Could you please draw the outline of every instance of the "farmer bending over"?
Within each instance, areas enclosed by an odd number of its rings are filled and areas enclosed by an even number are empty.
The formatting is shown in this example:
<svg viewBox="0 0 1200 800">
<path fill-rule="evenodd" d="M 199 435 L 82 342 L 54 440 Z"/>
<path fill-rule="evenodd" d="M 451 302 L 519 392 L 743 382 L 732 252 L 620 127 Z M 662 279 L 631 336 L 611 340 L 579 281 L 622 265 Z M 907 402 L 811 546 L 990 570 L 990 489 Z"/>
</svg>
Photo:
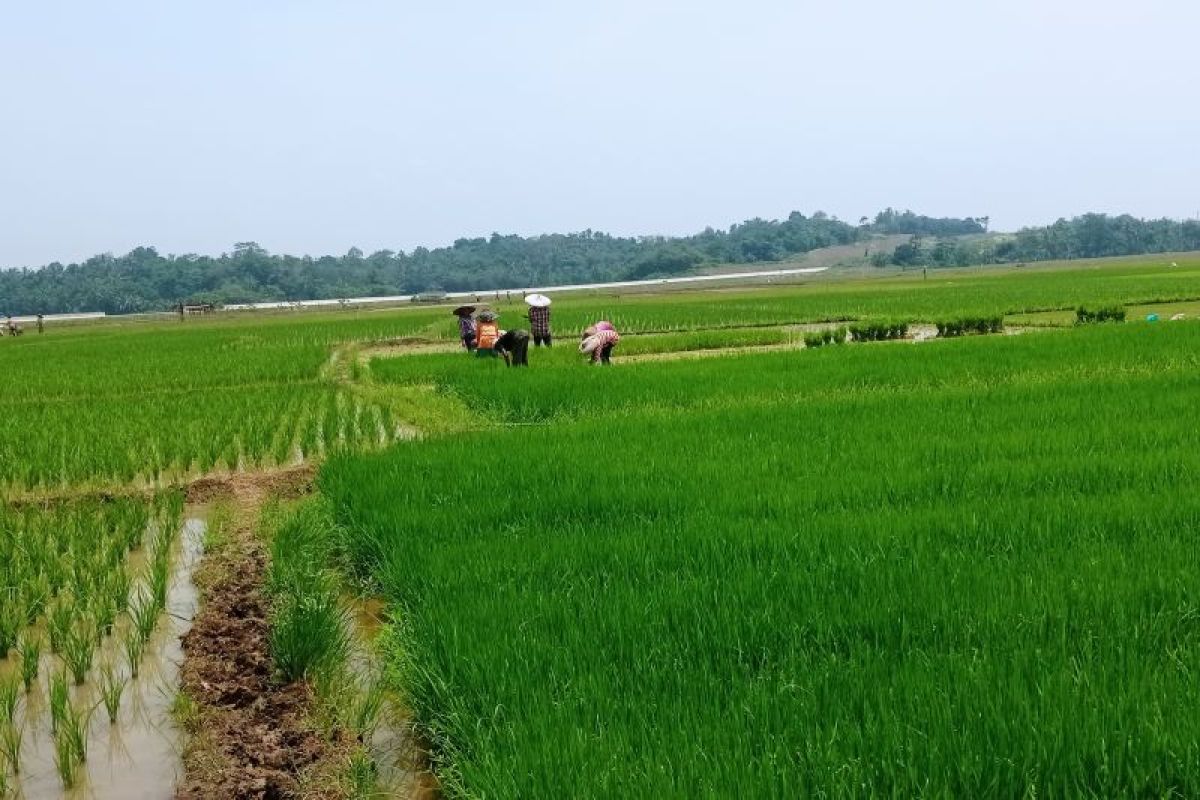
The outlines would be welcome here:
<svg viewBox="0 0 1200 800">
<path fill-rule="evenodd" d="M 531 334 L 522 330 L 502 331 L 495 344 L 495 351 L 503 357 L 507 366 L 528 366 L 527 353 Z"/>
<path fill-rule="evenodd" d="M 474 307 L 470 306 L 463 306 L 458 308 L 454 309 L 453 313 L 458 317 L 459 331 L 460 339 L 464 348 L 469 351 L 475 350 L 476 344 L 476 324 L 472 315 L 474 311 Z"/>
<path fill-rule="evenodd" d="M 602 321 L 584 330 L 579 352 L 590 355 L 590 364 L 602 364 L 607 365 L 611 363 L 610 359 L 612 351 L 620 339 L 619 335 L 612 324 L 607 321 Z"/>
</svg>

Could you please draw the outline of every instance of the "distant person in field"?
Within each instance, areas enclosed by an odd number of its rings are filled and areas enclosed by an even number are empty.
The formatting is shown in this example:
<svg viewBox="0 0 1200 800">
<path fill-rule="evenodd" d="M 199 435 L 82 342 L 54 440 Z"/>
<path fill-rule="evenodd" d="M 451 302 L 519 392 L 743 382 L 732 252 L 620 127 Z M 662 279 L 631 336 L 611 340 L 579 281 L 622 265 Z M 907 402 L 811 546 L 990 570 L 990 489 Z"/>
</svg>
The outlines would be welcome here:
<svg viewBox="0 0 1200 800">
<path fill-rule="evenodd" d="M 531 294 L 524 299 L 529 306 L 528 318 L 530 322 L 530 329 L 536 347 L 544 345 L 548 347 L 552 345 L 552 337 L 550 323 L 550 311 L 551 299 L 545 295 Z"/>
<path fill-rule="evenodd" d="M 579 352 L 590 355 L 590 363 L 594 365 L 598 364 L 607 365 L 611 363 L 611 354 L 615 346 L 619 343 L 620 337 L 614 326 L 609 321 L 602 321 L 584 330 Z"/>
<path fill-rule="evenodd" d="M 475 309 L 471 306 L 463 306 L 455 309 L 453 312 L 458 318 L 459 330 L 460 339 L 463 347 L 468 351 L 473 351 L 476 346 L 476 324 L 473 314 Z"/>
<path fill-rule="evenodd" d="M 520 366 L 528 367 L 528 359 L 527 354 L 530 338 L 529 332 L 521 330 L 501 331 L 495 345 L 495 351 L 503 357 L 507 366 L 511 367 Z"/>
<path fill-rule="evenodd" d="M 44 318 L 42 314 L 38 314 L 36 318 L 37 329 L 39 334 L 44 333 Z"/>
<path fill-rule="evenodd" d="M 475 325 L 475 354 L 480 357 L 493 357 L 497 355 L 495 347 L 500 335 L 500 330 L 498 326 L 497 316 L 495 312 L 485 310 L 479 313 Z"/>
</svg>

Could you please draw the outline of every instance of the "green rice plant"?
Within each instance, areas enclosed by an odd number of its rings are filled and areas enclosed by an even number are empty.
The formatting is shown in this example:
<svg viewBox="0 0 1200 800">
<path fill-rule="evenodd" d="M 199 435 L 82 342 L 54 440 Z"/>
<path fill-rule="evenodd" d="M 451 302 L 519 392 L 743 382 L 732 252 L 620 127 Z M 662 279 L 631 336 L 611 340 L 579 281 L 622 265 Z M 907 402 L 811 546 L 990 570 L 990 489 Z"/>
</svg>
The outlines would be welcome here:
<svg viewBox="0 0 1200 800">
<path fill-rule="evenodd" d="M 15 776 L 20 774 L 22 744 L 23 734 L 21 726 L 17 725 L 15 721 L 10 720 L 5 723 L 0 724 L 0 752 L 4 757 L 0 762 L 0 779 L 4 773 L 5 760 Z M 5 796 L 0 791 L 0 797 Z"/>
<path fill-rule="evenodd" d="M 42 644 L 40 637 L 35 634 L 28 632 L 23 635 L 18 649 L 20 660 L 20 673 L 22 682 L 27 693 L 31 690 L 39 673 Z"/>
<path fill-rule="evenodd" d="M 935 347 L 855 347 L 828 359 L 785 352 L 620 367 L 602 375 L 550 365 L 504 381 L 482 381 L 469 363 L 439 361 L 439 384 L 489 420 L 554 420 L 543 426 L 486 426 L 369 455 L 338 455 L 322 467 L 320 483 L 356 568 L 374 576 L 401 623 L 388 661 L 451 793 L 497 796 L 1066 796 L 1191 796 L 1200 793 L 1200 761 L 1190 757 L 1200 736 L 1196 597 L 1200 596 L 1200 553 L 1193 536 L 1200 502 L 1200 435 L 1194 422 L 1199 325 L 1152 326 L 1087 326 L 1018 337 L 962 337 Z M 537 496 L 493 490 L 509 464 Z"/>
<path fill-rule="evenodd" d="M 67 596 L 63 595 L 58 598 L 50 608 L 47 618 L 47 629 L 51 653 L 60 654 L 70 631 L 75 613 L 74 602 Z"/>
<path fill-rule="evenodd" d="M 97 597 L 93 604 L 95 623 L 95 632 L 97 641 L 111 635 L 118 611 L 109 593 L 104 593 Z"/>
<path fill-rule="evenodd" d="M 314 677 L 338 668 L 345 660 L 350 650 L 349 622 L 348 613 L 340 604 L 337 594 L 327 587 L 319 585 L 307 591 L 287 596 L 278 601 L 272 613 L 270 643 L 273 660 L 282 678 L 287 682 Z"/>
<path fill-rule="evenodd" d="M 40 572 L 36 575 L 27 577 L 24 589 L 23 603 L 25 610 L 25 625 L 33 625 L 45 610 L 46 604 L 50 597 L 49 583 L 44 573 Z"/>
<path fill-rule="evenodd" d="M 935 323 L 938 337 L 949 338 L 970 334 L 989 334 L 1002 332 L 1004 328 L 1003 319 L 1000 315 L 989 317 L 962 317 L 951 319 L 941 320 Z"/>
<path fill-rule="evenodd" d="M 856 341 L 863 342 L 892 340 L 904 338 L 908 331 L 908 324 L 903 322 L 870 321 L 857 323 L 849 326 L 849 335 Z"/>
<path fill-rule="evenodd" d="M 131 628 L 122 640 L 122 647 L 130 672 L 130 677 L 135 680 L 139 677 L 140 665 L 146 641 L 136 629 Z"/>
<path fill-rule="evenodd" d="M 69 684 L 66 672 L 60 670 L 51 674 L 49 685 L 49 694 L 52 730 L 57 733 L 62 722 L 65 718 L 69 710 L 70 694 Z"/>
<path fill-rule="evenodd" d="M 68 702 L 57 732 L 56 736 L 67 740 L 79 763 L 87 762 L 87 745 L 91 716 L 94 711 L 94 707 L 86 707 L 76 708 Z"/>
<path fill-rule="evenodd" d="M 17 637 L 24 621 L 24 616 L 14 603 L 0 598 L 0 659 L 6 658 L 9 650 L 17 644 Z"/>
<path fill-rule="evenodd" d="M 71 672 L 76 685 L 82 685 L 85 681 L 94 661 L 95 649 L 95 638 L 94 629 L 88 622 L 81 620 L 70 628 L 62 644 L 60 655 L 64 663 Z"/>
<path fill-rule="evenodd" d="M 131 581 L 127 572 L 123 568 L 119 568 L 110 573 L 107 585 L 107 593 L 109 601 L 118 614 L 128 611 Z"/>
<path fill-rule="evenodd" d="M 147 583 L 153 603 L 158 609 L 165 607 L 171 571 L 169 552 L 164 550 L 165 556 L 155 556 L 150 563 L 149 573 L 147 577 Z"/>
<path fill-rule="evenodd" d="M 162 606 L 157 603 L 152 591 L 139 591 L 134 599 L 130 604 L 129 612 L 132 624 L 132 628 L 144 643 L 148 641 L 156 626 Z"/>
<path fill-rule="evenodd" d="M 120 705 L 121 697 L 127 683 L 126 679 L 117 677 L 111 664 L 106 664 L 101 667 L 99 686 L 102 702 L 106 710 L 110 724 L 116 724 Z"/>
<path fill-rule="evenodd" d="M 842 344 L 846 341 L 849 331 L 844 325 L 840 327 L 834 328 L 808 333 L 804 335 L 804 343 L 807 348 L 814 348 L 832 344 Z"/>
<path fill-rule="evenodd" d="M 54 738 L 55 750 L 55 763 L 61 783 L 65 789 L 75 788 L 81 768 L 86 761 L 87 752 L 87 728 L 89 715 L 70 708 L 69 704 L 56 730 Z"/>
<path fill-rule="evenodd" d="M 1076 325 L 1108 322 L 1123 322 L 1126 318 L 1126 312 L 1123 307 L 1115 305 L 1095 308 L 1080 306 L 1076 309 Z"/>
<path fill-rule="evenodd" d="M 19 675 L 13 674 L 0 680 L 0 723 L 11 722 L 14 718 L 17 702 L 20 692 Z"/>
</svg>

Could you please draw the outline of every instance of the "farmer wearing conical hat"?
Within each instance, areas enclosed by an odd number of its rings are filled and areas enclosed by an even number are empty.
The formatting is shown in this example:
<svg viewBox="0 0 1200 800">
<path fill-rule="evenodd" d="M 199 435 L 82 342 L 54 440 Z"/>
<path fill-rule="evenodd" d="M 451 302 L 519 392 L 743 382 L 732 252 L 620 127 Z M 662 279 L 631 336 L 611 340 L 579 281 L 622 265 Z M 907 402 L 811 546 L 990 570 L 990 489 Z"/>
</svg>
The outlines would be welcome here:
<svg viewBox="0 0 1200 800">
<path fill-rule="evenodd" d="M 545 295 L 537 294 L 531 294 L 525 297 L 525 301 L 529 306 L 528 318 L 530 322 L 530 329 L 535 345 L 540 347 L 544 343 L 548 348 L 552 342 L 550 323 L 550 311 L 551 299 Z"/>
<path fill-rule="evenodd" d="M 498 316 L 495 312 L 488 310 L 482 310 L 477 316 L 475 335 L 476 355 L 480 357 L 488 356 L 493 357 L 497 355 L 495 347 L 500 334 L 498 323 Z"/>
<path fill-rule="evenodd" d="M 476 324 L 473 315 L 476 307 L 467 305 L 458 307 L 452 313 L 459 318 L 459 329 L 460 339 L 464 348 L 469 351 L 473 351 L 476 346 Z"/>
</svg>

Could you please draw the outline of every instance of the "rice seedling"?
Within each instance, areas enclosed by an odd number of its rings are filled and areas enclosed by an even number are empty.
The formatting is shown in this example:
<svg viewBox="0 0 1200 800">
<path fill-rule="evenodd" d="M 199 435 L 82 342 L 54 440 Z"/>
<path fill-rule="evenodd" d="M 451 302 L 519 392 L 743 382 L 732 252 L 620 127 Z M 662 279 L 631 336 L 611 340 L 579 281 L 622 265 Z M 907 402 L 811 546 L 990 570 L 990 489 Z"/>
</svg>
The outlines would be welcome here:
<svg viewBox="0 0 1200 800">
<path fill-rule="evenodd" d="M 146 641 L 136 629 L 130 629 L 122 640 L 122 647 L 130 673 L 130 677 L 135 680 L 139 677 L 140 664 Z"/>
<path fill-rule="evenodd" d="M 165 607 L 170 575 L 170 569 L 169 550 L 164 549 L 161 556 L 156 553 L 150 564 L 149 573 L 147 577 L 147 584 L 153 604 L 156 608 L 160 609 Z"/>
<path fill-rule="evenodd" d="M 69 711 L 70 699 L 70 692 L 67 674 L 62 671 L 57 671 L 51 674 L 49 685 L 49 695 L 52 730 L 56 733 Z"/>
<path fill-rule="evenodd" d="M 6 658 L 10 649 L 16 645 L 17 639 L 23 620 L 22 616 L 18 610 L 15 603 L 5 600 L 0 603 L 0 659 Z"/>
<path fill-rule="evenodd" d="M 95 630 L 97 641 L 111 635 L 118 613 L 117 608 L 108 594 L 103 594 L 98 597 L 93 605 L 95 618 Z"/>
<path fill-rule="evenodd" d="M 118 616 L 128 610 L 129 598 L 132 581 L 122 565 L 110 571 L 104 585 L 102 592 L 106 601 L 112 608 Z"/>
<path fill-rule="evenodd" d="M 47 619 L 47 630 L 49 638 L 50 649 L 53 654 L 60 654 L 69 635 L 75 614 L 74 604 L 68 596 L 60 596 L 56 602 L 51 607 Z"/>
<path fill-rule="evenodd" d="M 148 641 L 156 625 L 162 606 L 158 604 L 152 591 L 148 592 L 139 591 L 136 597 L 130 604 L 129 612 L 133 629 L 144 643 Z"/>
<path fill-rule="evenodd" d="M 845 343 L 849 332 L 846 327 L 840 327 L 833 329 L 829 329 L 821 331 L 805 334 L 803 340 L 807 348 L 814 348 L 832 344 L 841 344 Z"/>
<path fill-rule="evenodd" d="M 936 321 L 937 337 L 948 338 L 970 334 L 986 334 L 999 333 L 1004 330 L 1003 318 L 999 316 L 991 317 L 965 317 Z"/>
<path fill-rule="evenodd" d="M 23 635 L 18 649 L 20 660 L 20 674 L 26 692 L 31 691 L 40 669 L 41 650 L 42 646 L 40 637 L 35 634 L 27 632 Z"/>
<path fill-rule="evenodd" d="M 74 788 L 78 780 L 81 768 L 85 761 L 86 749 L 85 741 L 81 743 L 80 729 L 75 725 L 73 711 L 64 722 L 54 736 L 54 746 L 55 764 L 62 786 L 66 789 Z"/>
<path fill-rule="evenodd" d="M 4 773 L 3 765 L 5 761 L 15 776 L 20 774 L 23 733 L 21 727 L 13 719 L 0 724 L 0 752 L 4 757 L 0 762 L 0 776 Z M 0 792 L 0 798 L 4 793 Z"/>
<path fill-rule="evenodd" d="M 117 677 L 111 664 L 106 664 L 101 668 L 99 686 L 101 698 L 111 724 L 116 724 L 118 716 L 122 694 L 127 683 L 126 679 Z"/>
<path fill-rule="evenodd" d="M 26 580 L 24 600 L 26 625 L 33 625 L 45 611 L 47 603 L 51 595 L 49 582 L 43 571 L 33 575 L 29 575 Z M 36 563 L 42 563 L 39 559 Z"/>
<path fill-rule="evenodd" d="M 18 698 L 20 694 L 20 684 L 18 675 L 14 674 L 0 680 L 0 723 L 10 722 L 14 719 Z"/>
<path fill-rule="evenodd" d="M 1086 324 L 1108 322 L 1123 322 L 1126 318 L 1126 310 L 1120 306 L 1110 306 L 1095 308 L 1081 306 L 1076 309 L 1076 324 Z"/>
<path fill-rule="evenodd" d="M 71 672 L 75 685 L 82 685 L 85 681 L 94 661 L 95 649 L 95 637 L 92 626 L 87 622 L 82 620 L 76 624 L 71 626 L 63 642 L 60 655 L 64 663 Z"/>
<path fill-rule="evenodd" d="M 87 750 L 88 732 L 94 707 L 75 708 L 68 702 L 55 737 L 66 741 L 69 746 L 69 750 L 74 756 L 78 763 L 85 763 L 87 759 Z"/>
</svg>

